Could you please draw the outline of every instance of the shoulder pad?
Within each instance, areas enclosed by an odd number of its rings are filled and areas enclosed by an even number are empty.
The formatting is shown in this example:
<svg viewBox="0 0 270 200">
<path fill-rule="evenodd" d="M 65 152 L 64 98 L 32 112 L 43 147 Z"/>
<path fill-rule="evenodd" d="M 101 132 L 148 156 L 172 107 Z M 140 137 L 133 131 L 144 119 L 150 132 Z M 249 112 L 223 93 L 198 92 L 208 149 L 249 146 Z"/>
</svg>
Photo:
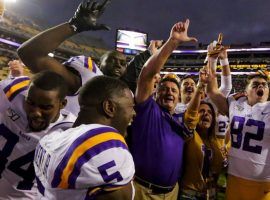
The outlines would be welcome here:
<svg viewBox="0 0 270 200">
<path fill-rule="evenodd" d="M 236 93 L 231 96 L 236 100 L 237 100 L 242 97 L 246 97 L 246 93 L 244 92 L 238 92 L 240 93 Z"/>
</svg>

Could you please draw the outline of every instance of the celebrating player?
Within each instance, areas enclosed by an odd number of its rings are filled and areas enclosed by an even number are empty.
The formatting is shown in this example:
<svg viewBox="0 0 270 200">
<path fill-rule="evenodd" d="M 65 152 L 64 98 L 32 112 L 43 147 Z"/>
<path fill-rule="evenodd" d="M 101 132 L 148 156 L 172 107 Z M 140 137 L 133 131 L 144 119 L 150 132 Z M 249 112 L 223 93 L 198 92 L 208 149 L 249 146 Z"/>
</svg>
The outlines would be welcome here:
<svg viewBox="0 0 270 200">
<path fill-rule="evenodd" d="M 73 126 L 75 127 L 63 132 L 53 132 L 41 139 L 36 150 L 34 163 L 40 195 L 40 199 L 60 200 L 65 199 L 89 199 L 104 200 L 108 199 L 113 200 L 129 200 L 133 199 L 134 193 L 131 181 L 134 175 L 134 165 L 132 157 L 125 142 L 124 137 L 128 124 L 130 124 L 135 114 L 133 96 L 127 85 L 119 80 L 104 76 L 99 76 L 90 80 L 81 88 L 79 96 L 80 110 L 78 117 Z"/>
<path fill-rule="evenodd" d="M 36 199 L 37 193 L 33 163 L 34 153 L 38 140 L 50 131 L 60 128 L 63 129 L 71 127 L 76 117 L 61 110 L 65 106 L 66 102 L 65 98 L 67 89 L 64 79 L 59 75 L 53 72 L 44 71 L 35 75 L 31 81 L 28 77 L 23 76 L 13 79 L 7 79 L 0 82 L 0 131 L 0 144 L 1 148 L 0 153 L 0 199 Z"/>
<path fill-rule="evenodd" d="M 270 163 L 269 156 L 269 139 L 270 123 L 270 104 L 267 100 L 269 96 L 268 78 L 266 74 L 260 73 L 253 74 L 248 77 L 245 91 L 245 95 L 241 94 L 232 95 L 227 98 L 218 91 L 215 76 L 215 71 L 210 68 L 209 72 L 208 94 L 211 99 L 216 105 L 218 107 L 219 111 L 229 116 L 230 121 L 231 143 L 231 148 L 229 152 L 229 165 L 228 174 L 229 172 L 226 194 L 226 198 L 229 200 L 261 200 L 270 198 L 270 180 L 269 176 L 270 172 L 268 167 Z"/>
</svg>

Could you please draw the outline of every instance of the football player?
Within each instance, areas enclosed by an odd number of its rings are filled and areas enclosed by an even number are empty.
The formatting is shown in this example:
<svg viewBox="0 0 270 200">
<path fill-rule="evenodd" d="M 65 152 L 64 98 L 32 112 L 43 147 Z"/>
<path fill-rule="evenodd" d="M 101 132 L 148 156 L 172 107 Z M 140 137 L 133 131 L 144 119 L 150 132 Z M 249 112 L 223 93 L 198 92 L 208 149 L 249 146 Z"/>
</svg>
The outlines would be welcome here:
<svg viewBox="0 0 270 200">
<path fill-rule="evenodd" d="M 217 90 L 217 85 L 215 79 L 215 71 L 210 69 L 209 72 L 208 94 L 211 99 L 216 105 L 220 111 L 230 117 L 231 146 L 228 159 L 229 164 L 228 175 L 229 173 L 226 194 L 226 198 L 230 200 L 259 200 L 270 199 L 270 180 L 269 176 L 270 172 L 268 167 L 270 163 L 269 154 L 270 104 L 267 100 L 269 96 L 268 76 L 263 73 L 257 73 L 250 75 L 247 79 L 247 83 L 245 93 L 241 94 L 232 95 L 227 98 Z"/>
<path fill-rule="evenodd" d="M 55 131 L 41 139 L 36 149 L 34 162 L 39 192 L 39 199 L 48 199 L 52 200 L 59 199 L 94 199 L 99 200 L 103 199 L 118 200 L 131 200 L 134 196 L 132 181 L 135 170 L 133 160 L 125 141 L 124 137 L 127 127 L 131 122 L 135 114 L 133 96 L 127 85 L 119 80 L 104 76 L 98 76 L 90 80 L 81 88 L 79 96 L 80 110 L 78 117 L 74 124 L 74 127 L 64 132 Z"/>
<path fill-rule="evenodd" d="M 72 57 L 67 62 L 61 63 L 55 59 L 48 56 L 48 53 L 53 51 L 63 42 L 72 36 L 84 31 L 110 30 L 108 26 L 98 23 L 98 19 L 104 12 L 107 5 L 110 1 L 106 0 L 95 1 L 93 0 L 83 0 L 79 6 L 74 16 L 67 22 L 46 30 L 24 43 L 18 50 L 18 54 L 23 62 L 35 73 L 45 70 L 51 70 L 56 72 L 63 76 L 67 82 L 68 91 L 67 104 L 66 109 L 77 115 L 79 111 L 78 96 L 78 90 L 86 81 L 97 75 L 105 75 L 120 79 L 126 82 L 133 91 L 135 91 L 137 78 L 144 63 L 157 49 L 161 45 L 161 41 L 154 41 L 150 43 L 149 49 L 135 57 L 128 65 L 124 54 L 116 51 L 111 51 L 106 53 L 101 57 L 99 69 L 91 57 L 83 56 Z"/>
<path fill-rule="evenodd" d="M 40 138 L 41 138 L 50 131 L 58 129 L 65 129 L 71 127 L 75 120 L 75 116 L 62 110 L 66 103 L 66 85 L 64 79 L 59 75 L 53 72 L 44 71 L 35 75 L 32 80 L 25 76 L 21 76 L 17 78 L 4 80 L 0 82 L 0 111 L 1 115 L 0 122 L 0 189 L 0 199 L 36 199 L 37 192 L 33 162 L 35 148 Z"/>
</svg>

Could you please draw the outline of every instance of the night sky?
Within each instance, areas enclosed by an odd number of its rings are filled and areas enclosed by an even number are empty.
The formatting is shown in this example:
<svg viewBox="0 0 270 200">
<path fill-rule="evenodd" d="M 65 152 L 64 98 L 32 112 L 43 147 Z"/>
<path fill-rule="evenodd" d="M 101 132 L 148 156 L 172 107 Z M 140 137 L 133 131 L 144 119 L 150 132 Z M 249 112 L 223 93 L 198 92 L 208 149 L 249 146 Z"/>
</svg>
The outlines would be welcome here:
<svg viewBox="0 0 270 200">
<path fill-rule="evenodd" d="M 116 28 L 127 28 L 142 31 L 148 33 L 148 39 L 167 39 L 171 27 L 175 22 L 189 18 L 191 21 L 189 35 L 197 38 L 202 43 L 208 43 L 217 38 L 218 33 L 221 32 L 224 34 L 224 44 L 246 43 L 250 41 L 253 45 L 257 45 L 262 41 L 270 41 L 270 0 L 165 0 L 111 0 L 111 1 L 100 21 L 110 26 L 112 30 L 107 32 L 103 31 L 93 32 L 89 33 L 89 35 L 102 38 L 107 43 L 109 47 L 113 48 L 115 40 Z M 10 3 L 6 9 L 14 11 L 22 15 L 46 22 L 50 26 L 56 25 L 69 19 L 73 14 L 81 0 L 17 0 L 16 4 Z"/>
</svg>

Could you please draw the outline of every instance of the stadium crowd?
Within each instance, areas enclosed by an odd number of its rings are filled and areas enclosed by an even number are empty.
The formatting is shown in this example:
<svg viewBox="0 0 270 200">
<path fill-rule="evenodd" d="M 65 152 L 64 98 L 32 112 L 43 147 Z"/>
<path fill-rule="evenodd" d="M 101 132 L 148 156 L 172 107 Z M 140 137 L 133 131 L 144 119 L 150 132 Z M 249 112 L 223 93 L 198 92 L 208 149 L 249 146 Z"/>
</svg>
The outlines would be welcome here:
<svg viewBox="0 0 270 200">
<path fill-rule="evenodd" d="M 2 56 L 0 61 L 9 66 L 10 73 L 0 82 L 0 199 L 37 199 L 52 200 L 56 199 L 137 200 L 213 200 L 217 199 L 238 200 L 265 200 L 270 199 L 269 143 L 270 123 L 269 83 L 270 75 L 267 71 L 258 70 L 245 78 L 246 83 L 236 82 L 237 87 L 233 88 L 235 80 L 231 76 L 227 47 L 222 44 L 222 34 L 208 46 L 205 64 L 197 76 L 186 75 L 180 77 L 173 73 L 160 75 L 168 58 L 178 46 L 190 42 L 197 42 L 196 38 L 188 36 L 190 21 L 177 22 L 172 26 L 168 39 L 163 45 L 161 40 L 152 40 L 147 50 L 137 55 L 128 63 L 125 55 L 116 51 L 105 52 L 100 58 L 99 65 L 90 57 L 82 55 L 73 57 L 63 63 L 47 55 L 71 37 L 85 31 L 109 30 L 108 26 L 99 22 L 99 18 L 105 11 L 110 0 L 100 1 L 84 0 L 78 7 L 74 15 L 69 21 L 46 30 L 29 39 L 18 48 L 19 59 L 12 61 Z M 217 77 L 217 62 L 222 66 L 219 81 Z M 31 76 L 24 66 L 25 64 L 31 71 Z"/>
</svg>

